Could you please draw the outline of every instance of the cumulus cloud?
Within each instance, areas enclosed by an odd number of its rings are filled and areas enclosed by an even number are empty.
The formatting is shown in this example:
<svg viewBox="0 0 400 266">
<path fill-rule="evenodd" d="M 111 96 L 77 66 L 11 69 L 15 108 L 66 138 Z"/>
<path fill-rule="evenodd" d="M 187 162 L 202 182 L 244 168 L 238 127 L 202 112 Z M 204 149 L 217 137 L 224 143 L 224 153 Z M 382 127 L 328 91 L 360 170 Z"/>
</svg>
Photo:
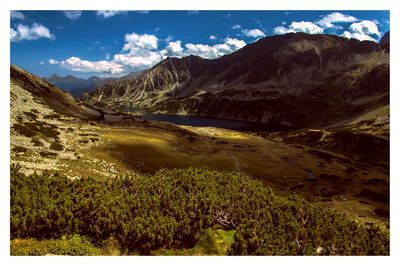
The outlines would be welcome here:
<svg viewBox="0 0 400 266">
<path fill-rule="evenodd" d="M 63 14 L 68 18 L 72 20 L 76 20 L 80 18 L 82 15 L 82 11 L 72 10 L 70 11 L 63 11 Z"/>
<path fill-rule="evenodd" d="M 114 61 L 119 64 L 129 67 L 130 69 L 137 70 L 142 70 L 150 67 L 154 65 L 163 59 L 164 59 L 160 53 L 151 51 L 147 51 L 146 55 L 124 54 L 118 54 L 114 55 Z"/>
<path fill-rule="evenodd" d="M 324 28 L 338 28 L 339 26 L 333 24 L 338 23 L 349 23 L 353 22 L 358 21 L 358 19 L 352 16 L 340 13 L 341 12 L 333 12 L 323 17 L 323 18 L 316 22 L 319 25 Z"/>
<path fill-rule="evenodd" d="M 74 71 L 85 72 L 108 73 L 113 75 L 116 74 L 123 72 L 124 70 L 123 66 L 115 62 L 105 61 L 106 60 L 98 61 L 92 61 L 82 60 L 78 57 L 71 57 L 67 59 L 62 61 L 61 60 L 61 65 L 69 69 Z"/>
<path fill-rule="evenodd" d="M 134 70 L 141 70 L 152 66 L 157 63 L 163 59 L 163 54 L 158 50 L 158 39 L 155 35 L 131 33 L 125 35 L 125 43 L 122 49 L 122 51 L 126 53 L 114 54 L 114 61 L 119 64 L 126 66 Z M 164 51 L 165 54 L 175 51 L 179 50 L 180 43 L 173 43 L 169 42 L 168 51 Z"/>
<path fill-rule="evenodd" d="M 377 42 L 377 39 L 371 36 L 371 35 L 379 37 L 381 37 L 381 34 L 375 21 L 367 20 L 362 20 L 364 21 L 357 22 L 350 25 L 349 30 L 344 32 L 341 36 L 348 38 L 354 38 L 363 41 L 365 40 Z"/>
<path fill-rule="evenodd" d="M 255 38 L 264 37 L 266 36 L 264 32 L 262 30 L 258 29 L 252 29 L 250 30 L 246 29 L 242 31 L 245 35 L 245 36 Z"/>
<path fill-rule="evenodd" d="M 349 28 L 351 31 L 359 33 L 370 34 L 381 36 L 380 31 L 379 33 L 378 27 L 375 21 L 367 20 L 363 20 L 363 21 L 351 24 Z"/>
<path fill-rule="evenodd" d="M 16 28 L 17 29 L 11 28 L 10 29 L 10 39 L 12 42 L 16 42 L 26 40 L 36 40 L 42 38 L 46 38 L 52 40 L 56 39 L 54 35 L 50 33 L 49 29 L 44 26 L 40 24 L 34 23 L 30 28 L 29 26 L 22 24 L 18 24 Z"/>
<path fill-rule="evenodd" d="M 213 46 L 202 44 L 195 44 L 189 43 L 185 45 L 187 54 L 196 55 L 205 58 L 212 59 L 217 58 L 222 56 L 233 52 L 245 46 L 247 44 L 242 40 L 240 40 L 232 38 L 225 38 L 224 43 L 218 44 L 213 45 Z"/>
<path fill-rule="evenodd" d="M 209 38 L 211 40 L 215 40 L 218 38 L 214 35 L 210 35 Z"/>
<path fill-rule="evenodd" d="M 20 20 L 24 20 L 25 18 L 25 16 L 22 12 L 18 11 L 10 11 L 10 16 L 11 20 L 15 20 L 19 19 Z"/>
<path fill-rule="evenodd" d="M 300 22 L 293 22 L 288 26 L 290 27 L 279 26 L 274 28 L 274 33 L 277 34 L 282 34 L 294 32 L 302 32 L 312 34 L 318 34 L 323 33 L 323 28 L 322 28 L 315 24 L 311 22 L 302 21 Z"/>
<path fill-rule="evenodd" d="M 181 45 L 181 41 L 177 41 L 173 42 L 169 42 L 168 44 L 161 52 L 162 55 L 172 56 L 181 57 L 185 55 L 184 50 L 184 49 Z"/>
<path fill-rule="evenodd" d="M 350 39 L 351 38 L 357 39 L 361 41 L 365 41 L 365 40 L 369 41 L 373 41 L 376 42 L 376 40 L 370 36 L 365 34 L 359 33 L 354 32 L 344 31 L 342 35 L 342 36 Z"/>
<path fill-rule="evenodd" d="M 241 29 L 241 25 L 237 24 L 233 26 L 232 25 L 232 29 Z"/>
<path fill-rule="evenodd" d="M 127 34 L 125 40 L 126 42 L 122 50 L 128 53 L 121 53 L 114 55 L 113 61 L 129 68 L 129 69 L 139 71 L 151 67 L 167 57 L 181 57 L 191 55 L 196 55 L 205 58 L 213 59 L 233 52 L 241 48 L 247 44 L 244 41 L 232 38 L 225 38 L 224 42 L 213 45 L 188 43 L 182 46 L 182 41 L 178 40 L 168 42 L 166 46 L 162 49 L 157 49 L 157 37 L 150 35 L 139 35 L 135 33 Z"/>
<path fill-rule="evenodd" d="M 287 28 L 283 26 L 278 26 L 274 28 L 274 34 L 279 34 L 279 35 L 288 33 L 293 32 L 294 32 L 294 30 Z"/>
<path fill-rule="evenodd" d="M 247 44 L 242 40 L 231 38 L 225 38 L 223 42 L 213 45 L 188 43 L 183 45 L 181 40 L 167 42 L 166 46 L 162 50 L 158 46 L 158 39 L 155 35 L 143 34 L 138 34 L 133 32 L 125 35 L 125 42 L 120 53 L 115 54 L 114 56 L 106 55 L 107 60 L 99 61 L 91 61 L 83 60 L 77 57 L 71 57 L 59 63 L 64 67 L 74 71 L 87 72 L 92 72 L 114 74 L 118 74 L 130 71 L 138 71 L 149 68 L 168 57 L 181 57 L 191 55 L 196 55 L 205 58 L 213 59 L 234 52 Z"/>
<path fill-rule="evenodd" d="M 48 60 L 49 64 L 53 65 L 58 64 L 59 64 L 59 61 L 58 61 L 54 59 L 50 59 Z"/>
<path fill-rule="evenodd" d="M 141 35 L 134 33 L 130 33 L 132 34 L 126 34 L 125 37 L 125 42 L 126 42 L 123 47 L 124 52 L 129 50 L 137 52 L 138 49 L 146 49 L 153 50 L 157 49 L 158 45 L 158 39 L 155 35 L 151 35 L 145 34 Z"/>
<path fill-rule="evenodd" d="M 104 18 L 114 17 L 113 16 L 126 13 L 126 11 L 109 10 L 100 10 L 102 11 L 98 11 L 97 10 L 96 15 Z"/>
</svg>

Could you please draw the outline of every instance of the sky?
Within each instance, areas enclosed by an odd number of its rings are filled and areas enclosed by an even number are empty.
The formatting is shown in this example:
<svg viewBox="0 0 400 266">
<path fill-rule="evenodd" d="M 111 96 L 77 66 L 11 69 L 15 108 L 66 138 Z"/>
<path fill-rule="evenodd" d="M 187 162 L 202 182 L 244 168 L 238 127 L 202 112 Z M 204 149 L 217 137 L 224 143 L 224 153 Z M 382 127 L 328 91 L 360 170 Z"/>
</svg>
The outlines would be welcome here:
<svg viewBox="0 0 400 266">
<path fill-rule="evenodd" d="M 195 55 L 210 59 L 217 58 L 235 51 L 248 44 L 268 36 L 293 32 L 305 32 L 311 34 L 334 34 L 345 37 L 378 42 L 385 32 L 389 30 L 389 11 L 235 11 L 25 11 L 15 11 L 10 11 L 10 21 L 11 63 L 23 68 L 41 77 L 49 76 L 54 73 L 63 76 L 70 74 L 77 77 L 86 78 L 94 75 L 103 77 L 110 76 L 117 77 L 149 68 L 168 57 L 179 57 Z"/>
</svg>

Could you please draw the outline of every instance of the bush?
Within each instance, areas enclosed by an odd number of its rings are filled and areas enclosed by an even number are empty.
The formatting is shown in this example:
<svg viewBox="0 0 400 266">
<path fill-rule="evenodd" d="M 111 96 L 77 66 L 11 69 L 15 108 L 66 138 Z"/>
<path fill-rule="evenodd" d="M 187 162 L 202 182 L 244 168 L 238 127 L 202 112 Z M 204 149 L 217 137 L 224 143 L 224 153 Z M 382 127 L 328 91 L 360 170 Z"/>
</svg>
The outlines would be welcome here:
<svg viewBox="0 0 400 266">
<path fill-rule="evenodd" d="M 63 149 L 63 144 L 62 146 L 59 142 L 55 141 L 53 142 L 52 142 L 49 148 L 53 150 L 60 151 L 64 150 Z"/>
<path fill-rule="evenodd" d="M 77 255 L 101 255 L 101 250 L 97 248 L 86 238 L 78 235 L 75 235 L 68 239 L 65 238 L 57 240 L 44 240 L 40 241 L 33 239 L 18 239 L 11 241 L 10 250 L 10 255 L 25 256 L 42 256 L 50 254 L 53 255 L 68 255 L 72 256 Z"/>
<path fill-rule="evenodd" d="M 274 195 L 271 189 L 241 173 L 210 171 L 206 169 L 161 170 L 152 176 L 123 176 L 113 179 L 87 178 L 71 180 L 64 177 L 52 176 L 47 174 L 26 176 L 18 171 L 18 167 L 13 166 L 11 170 L 11 238 L 33 238 L 41 239 L 58 238 L 64 235 L 80 234 L 87 237 L 96 244 L 100 245 L 110 238 L 115 238 L 124 250 L 137 251 L 141 254 L 150 254 L 157 249 L 186 249 L 194 246 L 206 228 L 218 226 L 236 231 L 233 243 L 228 251 L 232 255 L 287 255 L 316 254 L 317 248 L 323 247 L 322 254 L 339 254 L 343 255 L 374 254 L 389 254 L 389 234 L 376 226 L 366 226 L 349 219 L 343 215 L 311 204 L 293 197 L 285 198 Z"/>
</svg>

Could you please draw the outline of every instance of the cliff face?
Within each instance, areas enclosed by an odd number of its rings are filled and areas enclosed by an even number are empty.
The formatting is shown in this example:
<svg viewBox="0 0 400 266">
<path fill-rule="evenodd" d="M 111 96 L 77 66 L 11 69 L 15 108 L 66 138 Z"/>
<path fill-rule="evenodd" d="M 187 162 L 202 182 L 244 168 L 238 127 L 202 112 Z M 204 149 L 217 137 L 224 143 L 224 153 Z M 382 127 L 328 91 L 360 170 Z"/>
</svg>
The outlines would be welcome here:
<svg viewBox="0 0 400 266">
<path fill-rule="evenodd" d="M 103 85 L 94 92 L 85 97 L 86 101 L 93 104 L 106 105 L 128 104 L 148 108 L 156 112 L 181 113 L 286 125 L 298 127 L 328 125 L 357 115 L 367 110 L 389 103 L 389 52 L 385 44 L 342 38 L 334 35 L 311 35 L 300 33 L 291 33 L 283 35 L 267 37 L 247 46 L 233 53 L 214 60 L 208 60 L 193 56 L 182 58 L 169 58 L 136 76 L 117 79 Z"/>
</svg>

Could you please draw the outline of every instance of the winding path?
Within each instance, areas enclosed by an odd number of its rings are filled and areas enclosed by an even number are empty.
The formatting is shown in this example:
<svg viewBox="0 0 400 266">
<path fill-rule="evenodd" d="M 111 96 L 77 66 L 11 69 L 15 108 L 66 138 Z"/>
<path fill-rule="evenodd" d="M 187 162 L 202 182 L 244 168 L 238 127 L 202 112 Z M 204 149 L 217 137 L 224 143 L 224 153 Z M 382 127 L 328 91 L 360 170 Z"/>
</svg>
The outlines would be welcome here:
<svg viewBox="0 0 400 266">
<path fill-rule="evenodd" d="M 221 152 L 223 153 L 234 160 L 235 162 L 235 166 L 237 170 L 237 171 L 241 172 L 240 168 L 239 167 L 239 163 L 238 159 L 234 156 L 224 151 Z"/>
</svg>

